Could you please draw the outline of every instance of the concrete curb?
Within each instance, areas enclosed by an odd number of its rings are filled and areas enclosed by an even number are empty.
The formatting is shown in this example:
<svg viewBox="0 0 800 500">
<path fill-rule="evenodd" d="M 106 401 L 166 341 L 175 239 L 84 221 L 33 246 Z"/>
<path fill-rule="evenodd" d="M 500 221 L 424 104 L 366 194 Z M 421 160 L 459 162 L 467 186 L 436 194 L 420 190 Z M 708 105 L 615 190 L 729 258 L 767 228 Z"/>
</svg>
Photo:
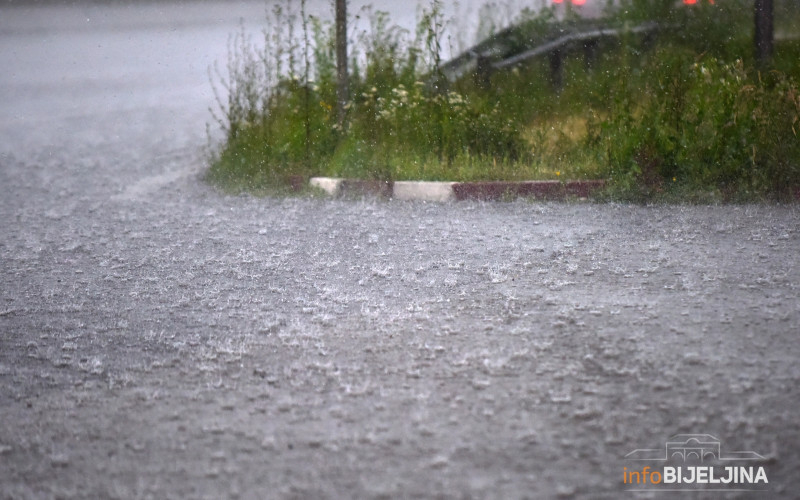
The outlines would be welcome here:
<svg viewBox="0 0 800 500">
<path fill-rule="evenodd" d="M 439 202 L 444 202 L 453 201 L 456 199 L 453 187 L 456 183 L 452 182 L 436 182 L 414 181 L 398 181 L 394 183 L 393 197 L 399 200 L 415 200 Z"/>
<path fill-rule="evenodd" d="M 458 183 L 453 186 L 456 200 L 493 200 L 523 198 L 533 198 L 547 200 L 562 200 L 569 197 L 580 198 L 587 198 L 594 192 L 603 188 L 605 183 L 601 180 L 593 180 L 589 181 L 533 181 L 511 182 L 492 182 Z"/>
<path fill-rule="evenodd" d="M 394 182 L 315 177 L 309 180 L 310 186 L 317 188 L 334 197 L 347 196 L 377 196 L 402 200 L 411 200 L 441 202 L 465 200 L 480 200 L 484 201 L 505 200 L 520 198 L 531 198 L 545 200 L 561 200 L 569 198 L 586 198 L 606 185 L 604 180 L 569 181 L 473 182 L 460 183 L 452 182 L 401 181 Z"/>
<path fill-rule="evenodd" d="M 325 192 L 331 196 L 338 196 L 342 180 L 340 179 L 323 177 L 314 177 L 309 180 L 310 187 L 319 189 Z"/>
</svg>

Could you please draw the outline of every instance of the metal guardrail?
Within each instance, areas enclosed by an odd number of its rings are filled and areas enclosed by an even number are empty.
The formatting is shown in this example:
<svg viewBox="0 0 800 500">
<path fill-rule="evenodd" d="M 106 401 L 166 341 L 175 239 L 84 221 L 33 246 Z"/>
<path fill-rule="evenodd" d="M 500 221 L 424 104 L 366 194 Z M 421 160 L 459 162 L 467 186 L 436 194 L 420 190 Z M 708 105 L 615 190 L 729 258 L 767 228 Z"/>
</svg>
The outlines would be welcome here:
<svg viewBox="0 0 800 500">
<path fill-rule="evenodd" d="M 513 45 L 519 45 L 519 41 L 514 39 L 520 27 L 510 27 L 474 46 L 442 66 L 441 73 L 451 82 L 457 80 L 465 75 L 472 74 L 480 81 L 487 82 L 492 72 L 509 68 L 523 63 L 537 57 L 547 55 L 551 56 L 551 68 L 554 82 L 558 85 L 560 78 L 555 73 L 560 72 L 562 53 L 575 44 L 585 48 L 592 48 L 596 42 L 603 38 L 619 37 L 625 34 L 640 34 L 658 31 L 662 26 L 654 21 L 633 27 L 609 28 L 595 25 L 561 28 L 557 25 L 553 25 L 555 33 L 537 41 L 530 40 L 528 49 L 521 52 L 513 50 Z M 570 29 L 574 31 L 561 34 Z"/>
<path fill-rule="evenodd" d="M 583 42 L 608 37 L 617 37 L 623 34 L 631 33 L 636 34 L 651 32 L 656 30 L 660 27 L 658 23 L 647 23 L 642 25 L 631 28 L 621 29 L 598 29 L 568 34 L 557 39 L 543 44 L 520 54 L 513 56 L 501 61 L 491 64 L 492 69 L 502 69 L 516 65 L 536 57 L 559 50 L 573 42 Z"/>
</svg>

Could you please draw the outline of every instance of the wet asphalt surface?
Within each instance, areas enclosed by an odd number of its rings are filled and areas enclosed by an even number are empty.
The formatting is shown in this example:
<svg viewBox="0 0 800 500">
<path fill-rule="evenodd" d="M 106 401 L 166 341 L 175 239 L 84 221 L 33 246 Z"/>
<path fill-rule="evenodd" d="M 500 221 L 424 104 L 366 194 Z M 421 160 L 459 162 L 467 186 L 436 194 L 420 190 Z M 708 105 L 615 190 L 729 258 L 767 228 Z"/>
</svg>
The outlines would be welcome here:
<svg viewBox="0 0 800 500">
<path fill-rule="evenodd" d="M 800 210 L 795 206 L 657 207 L 519 202 L 434 204 L 369 200 L 286 199 L 223 195 L 201 181 L 209 91 L 205 66 L 224 54 L 226 34 L 237 25 L 229 9 L 214 3 L 185 10 L 56 8 L 28 11 L 0 8 L 0 270 L 0 498 L 800 498 Z M 752 450 L 764 456 L 769 482 L 760 492 L 631 493 L 621 479 L 627 453 L 639 448 L 660 448 L 672 434 L 714 434 L 728 450 Z"/>
</svg>

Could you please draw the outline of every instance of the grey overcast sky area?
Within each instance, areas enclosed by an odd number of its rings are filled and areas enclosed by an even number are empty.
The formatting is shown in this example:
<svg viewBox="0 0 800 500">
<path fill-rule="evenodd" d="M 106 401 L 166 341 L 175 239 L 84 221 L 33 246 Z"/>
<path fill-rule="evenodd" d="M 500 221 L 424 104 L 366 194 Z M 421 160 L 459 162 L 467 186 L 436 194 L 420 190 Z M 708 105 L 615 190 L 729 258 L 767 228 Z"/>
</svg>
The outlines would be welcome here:
<svg viewBox="0 0 800 500">
<path fill-rule="evenodd" d="M 204 0 L 23 0 L 5 0 L 0 6 L 16 6 L 27 19 L 23 26 L 32 27 L 31 17 L 41 17 L 41 26 L 53 26 L 46 18 L 58 16 L 60 26 L 66 29 L 103 27 L 109 30 L 132 21 L 131 17 L 143 17 L 142 21 L 150 23 L 155 19 L 173 20 L 185 16 L 186 24 L 191 24 L 197 16 L 207 21 L 210 10 L 221 22 L 241 18 L 247 28 L 257 28 L 268 22 L 268 15 L 276 4 L 300 10 L 300 0 L 237 0 L 223 3 Z M 537 10 L 552 4 L 550 0 L 459 0 L 441 2 L 445 24 L 445 56 L 462 50 L 476 41 L 481 24 L 485 35 L 486 29 L 504 27 L 524 9 Z M 368 8 L 388 13 L 391 24 L 409 30 L 412 35 L 422 11 L 431 7 L 432 0 L 395 1 L 391 0 L 350 0 L 347 5 L 351 21 L 350 32 L 357 32 L 368 28 Z M 333 2 L 329 0 L 307 0 L 306 9 L 309 14 L 333 21 Z M 589 17 L 599 12 L 600 1 L 590 1 L 585 6 L 575 7 Z M 0 18 L 0 33 L 15 31 L 16 22 L 7 15 L 5 21 Z M 176 11 L 180 12 L 179 16 L 165 15 Z"/>
</svg>

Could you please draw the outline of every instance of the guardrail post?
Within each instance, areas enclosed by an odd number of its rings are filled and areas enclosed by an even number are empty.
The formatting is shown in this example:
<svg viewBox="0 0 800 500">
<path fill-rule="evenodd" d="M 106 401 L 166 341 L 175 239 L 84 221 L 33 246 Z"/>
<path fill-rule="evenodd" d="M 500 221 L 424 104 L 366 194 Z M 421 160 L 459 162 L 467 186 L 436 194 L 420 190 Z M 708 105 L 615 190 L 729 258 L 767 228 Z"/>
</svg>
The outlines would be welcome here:
<svg viewBox="0 0 800 500">
<path fill-rule="evenodd" d="M 480 54 L 477 57 L 476 63 L 475 82 L 476 86 L 482 89 L 487 89 L 491 86 L 492 64 L 490 58 L 484 55 Z"/>
<path fill-rule="evenodd" d="M 592 71 L 594 67 L 597 58 L 598 44 L 599 43 L 597 39 L 591 39 L 583 42 L 584 60 L 584 66 L 587 71 Z"/>
<path fill-rule="evenodd" d="M 556 93 L 560 93 L 563 86 L 563 64 L 561 51 L 556 49 L 549 53 L 550 77 L 553 88 Z"/>
</svg>

